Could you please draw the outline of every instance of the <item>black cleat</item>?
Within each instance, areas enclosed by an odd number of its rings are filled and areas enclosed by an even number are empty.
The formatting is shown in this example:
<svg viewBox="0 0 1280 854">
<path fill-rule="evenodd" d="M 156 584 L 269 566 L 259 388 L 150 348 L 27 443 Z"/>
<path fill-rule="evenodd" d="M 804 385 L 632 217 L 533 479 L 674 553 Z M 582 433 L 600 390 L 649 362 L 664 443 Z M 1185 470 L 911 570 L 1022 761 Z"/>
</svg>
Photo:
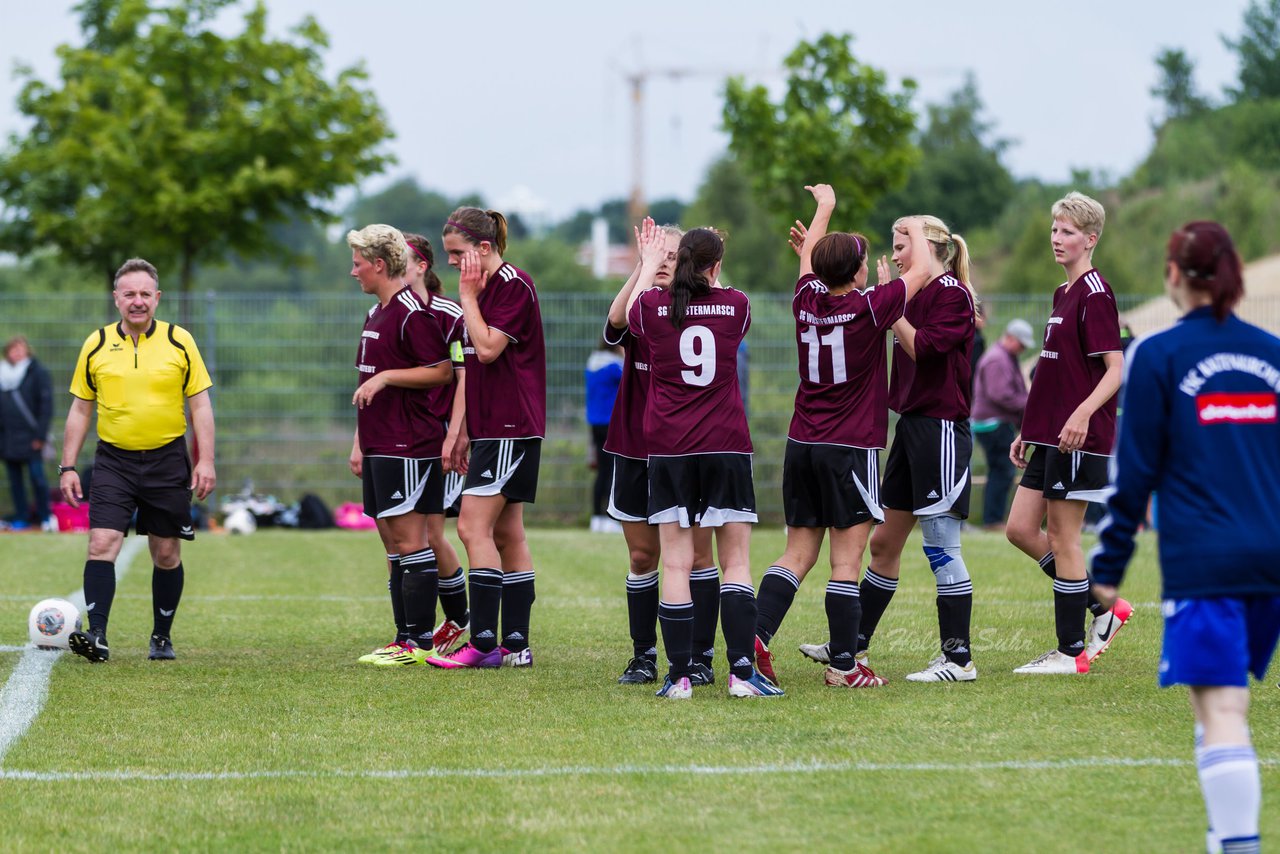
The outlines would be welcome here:
<svg viewBox="0 0 1280 854">
<path fill-rule="evenodd" d="M 151 635 L 150 642 L 149 660 L 173 660 L 176 658 L 174 649 L 170 640 L 167 636 L 155 635 Z"/>
<path fill-rule="evenodd" d="M 88 632 L 76 631 L 69 636 L 68 643 L 71 651 L 94 663 L 107 661 L 109 657 L 108 643 L 104 632 L 89 629 Z"/>
<path fill-rule="evenodd" d="M 702 686 L 714 684 L 715 680 L 714 671 L 712 665 L 696 662 L 691 664 L 689 679 L 692 686 Z"/>
<path fill-rule="evenodd" d="M 644 656 L 632 658 L 623 673 L 617 680 L 619 684 L 644 684 L 656 682 L 656 662 Z"/>
</svg>

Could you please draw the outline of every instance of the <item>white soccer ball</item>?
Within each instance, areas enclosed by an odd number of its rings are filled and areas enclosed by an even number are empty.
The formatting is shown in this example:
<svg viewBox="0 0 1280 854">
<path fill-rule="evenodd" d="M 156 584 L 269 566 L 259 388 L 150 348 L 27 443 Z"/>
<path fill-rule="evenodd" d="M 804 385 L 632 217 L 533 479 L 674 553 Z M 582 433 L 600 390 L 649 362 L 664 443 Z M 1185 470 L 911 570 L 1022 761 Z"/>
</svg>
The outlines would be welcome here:
<svg viewBox="0 0 1280 854">
<path fill-rule="evenodd" d="M 32 644 L 41 650 L 69 649 L 68 640 L 71 633 L 81 629 L 82 621 L 79 609 L 72 603 L 64 599 L 53 598 L 42 600 L 32 609 L 29 616 L 29 636 Z"/>
<path fill-rule="evenodd" d="M 230 534 L 253 534 L 256 530 L 256 519 L 247 508 L 242 507 L 229 512 L 224 521 L 224 527 Z"/>
</svg>

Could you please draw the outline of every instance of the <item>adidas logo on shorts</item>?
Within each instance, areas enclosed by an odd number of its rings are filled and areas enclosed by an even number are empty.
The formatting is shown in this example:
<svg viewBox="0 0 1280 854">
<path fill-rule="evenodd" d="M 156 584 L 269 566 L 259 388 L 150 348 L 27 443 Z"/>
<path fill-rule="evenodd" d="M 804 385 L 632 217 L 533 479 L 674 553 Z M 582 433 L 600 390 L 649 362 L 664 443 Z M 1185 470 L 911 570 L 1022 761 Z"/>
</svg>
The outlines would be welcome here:
<svg viewBox="0 0 1280 854">
<path fill-rule="evenodd" d="M 1056 490 L 1061 490 L 1065 489 L 1064 484 L 1060 481 L 1054 484 L 1052 488 Z"/>
<path fill-rule="evenodd" d="M 492 478 L 493 475 L 491 470 L 486 469 L 481 475 L 481 477 L 486 478 Z"/>
<path fill-rule="evenodd" d="M 391 499 L 394 500 L 402 500 L 403 496 L 399 490 L 398 490 L 392 494 Z"/>
<path fill-rule="evenodd" d="M 940 497 L 936 490 L 931 490 L 926 497 L 932 499 L 936 499 Z"/>
</svg>

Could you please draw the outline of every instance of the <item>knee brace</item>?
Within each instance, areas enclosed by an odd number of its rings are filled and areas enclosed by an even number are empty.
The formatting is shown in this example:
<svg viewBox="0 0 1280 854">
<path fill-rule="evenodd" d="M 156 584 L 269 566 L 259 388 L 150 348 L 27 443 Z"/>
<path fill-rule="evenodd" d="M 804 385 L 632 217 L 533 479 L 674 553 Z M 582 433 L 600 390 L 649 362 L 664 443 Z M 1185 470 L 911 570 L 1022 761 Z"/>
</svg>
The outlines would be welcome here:
<svg viewBox="0 0 1280 854">
<path fill-rule="evenodd" d="M 951 515 L 936 515 L 920 518 L 920 523 L 923 539 L 923 550 L 934 574 L 940 595 L 960 595 L 972 592 L 969 573 L 961 555 L 961 520 Z"/>
</svg>

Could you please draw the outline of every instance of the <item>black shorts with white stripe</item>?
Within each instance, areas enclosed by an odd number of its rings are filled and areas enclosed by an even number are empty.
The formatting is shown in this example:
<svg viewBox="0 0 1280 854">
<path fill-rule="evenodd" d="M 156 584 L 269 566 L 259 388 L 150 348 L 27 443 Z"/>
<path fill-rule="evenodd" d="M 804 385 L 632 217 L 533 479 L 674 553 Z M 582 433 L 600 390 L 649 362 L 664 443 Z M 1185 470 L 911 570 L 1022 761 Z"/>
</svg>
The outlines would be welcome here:
<svg viewBox="0 0 1280 854">
<path fill-rule="evenodd" d="M 439 458 L 410 458 L 386 456 L 364 456 L 362 475 L 364 514 L 374 518 L 394 517 L 410 512 L 425 514 L 438 514 L 443 512 L 443 481 Z"/>
<path fill-rule="evenodd" d="M 496 439 L 476 440 L 472 442 L 469 466 L 462 495 L 478 496 L 503 496 L 509 502 L 534 502 L 536 498 L 542 439 L 538 438 L 521 439 Z"/>
<path fill-rule="evenodd" d="M 450 518 L 456 518 L 460 512 L 461 497 L 465 482 L 465 475 L 455 471 L 451 471 L 444 474 L 444 494 L 443 503 L 445 510 L 445 517 Z"/>
<path fill-rule="evenodd" d="M 1109 483 L 1109 464 L 1111 457 L 1078 451 L 1063 453 L 1051 446 L 1033 445 L 1033 451 L 1019 485 L 1040 492 L 1046 499 L 1105 502 Z"/>
<path fill-rule="evenodd" d="M 881 491 L 881 504 L 886 508 L 911 512 L 918 516 L 949 514 L 963 519 L 968 517 L 971 486 L 970 465 L 972 438 L 968 421 L 954 421 L 921 415 L 904 415 L 899 418 L 886 464 Z"/>
<path fill-rule="evenodd" d="M 647 461 L 612 454 L 613 465 L 608 508 L 609 515 L 616 520 L 624 522 L 648 522 L 649 481 L 648 476 L 649 467 Z"/>
<path fill-rule="evenodd" d="M 800 443 L 789 439 L 785 451 L 783 474 L 783 498 L 786 524 L 791 527 L 826 528 L 846 528 L 873 520 L 881 523 L 884 517 L 879 501 L 880 484 L 878 451 L 841 445 Z"/>
<path fill-rule="evenodd" d="M 752 454 L 734 453 L 706 453 L 677 456 L 650 456 L 649 461 L 649 522 L 653 524 L 676 523 L 685 528 L 695 525 L 710 528 L 733 522 L 755 523 L 757 519 L 752 470 Z"/>
</svg>

